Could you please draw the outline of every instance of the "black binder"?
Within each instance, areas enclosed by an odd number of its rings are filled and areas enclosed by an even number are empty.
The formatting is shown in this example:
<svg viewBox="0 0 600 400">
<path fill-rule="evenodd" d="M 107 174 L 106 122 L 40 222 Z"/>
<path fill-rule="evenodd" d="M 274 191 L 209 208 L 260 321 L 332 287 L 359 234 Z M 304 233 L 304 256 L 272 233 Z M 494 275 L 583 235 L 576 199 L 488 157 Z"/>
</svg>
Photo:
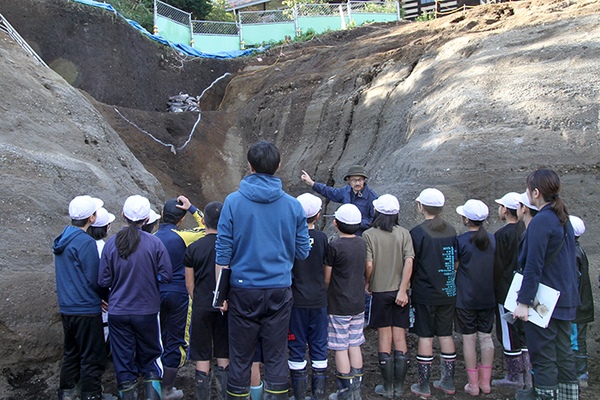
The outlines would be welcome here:
<svg viewBox="0 0 600 400">
<path fill-rule="evenodd" d="M 217 280 L 213 298 L 212 306 L 215 308 L 221 308 L 224 302 L 228 297 L 230 287 L 230 283 L 231 269 L 227 268 L 223 268 L 220 272 L 219 276 Z"/>
</svg>

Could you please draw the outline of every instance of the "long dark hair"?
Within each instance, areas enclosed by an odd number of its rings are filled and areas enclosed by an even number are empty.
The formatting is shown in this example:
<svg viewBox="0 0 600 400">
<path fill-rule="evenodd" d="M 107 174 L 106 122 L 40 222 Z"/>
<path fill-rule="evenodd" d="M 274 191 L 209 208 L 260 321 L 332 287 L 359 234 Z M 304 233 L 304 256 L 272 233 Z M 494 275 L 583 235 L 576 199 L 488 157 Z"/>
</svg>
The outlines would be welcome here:
<svg viewBox="0 0 600 400">
<path fill-rule="evenodd" d="M 140 221 L 132 221 L 125 217 L 124 217 L 128 224 L 128 226 L 124 228 L 117 233 L 115 241 L 118 252 L 121 258 L 125 259 L 136 250 L 140 241 L 140 234 L 137 226 L 143 224 L 144 220 Z"/>
<path fill-rule="evenodd" d="M 470 225 L 479 227 L 475 234 L 470 237 L 470 242 L 474 244 L 479 250 L 484 251 L 487 249 L 490 244 L 490 240 L 486 230 L 483 224 L 484 221 L 475 221 L 469 220 Z"/>
<path fill-rule="evenodd" d="M 568 211 L 562 199 L 559 195 L 560 189 L 560 180 L 558 174 L 552 170 L 542 168 L 530 173 L 526 180 L 526 184 L 531 194 L 536 189 L 539 191 L 545 202 L 550 203 L 552 209 L 558 217 L 562 225 L 565 225 L 568 221 Z"/>
<path fill-rule="evenodd" d="M 392 232 L 394 227 L 395 226 L 399 225 L 398 218 L 398 214 L 389 215 L 380 213 L 375 209 L 374 217 L 371 223 L 371 226 L 388 232 Z"/>
<path fill-rule="evenodd" d="M 87 234 L 91 236 L 94 240 L 100 240 L 106 238 L 108 233 L 108 225 L 100 227 L 95 227 L 90 225 L 87 230 Z"/>
<path fill-rule="evenodd" d="M 429 227 L 432 231 L 443 232 L 445 231 L 447 224 L 442 218 L 440 214 L 442 213 L 443 207 L 429 206 L 425 205 L 421 205 L 425 211 L 429 214 L 434 215 L 434 219 L 430 220 Z"/>
</svg>

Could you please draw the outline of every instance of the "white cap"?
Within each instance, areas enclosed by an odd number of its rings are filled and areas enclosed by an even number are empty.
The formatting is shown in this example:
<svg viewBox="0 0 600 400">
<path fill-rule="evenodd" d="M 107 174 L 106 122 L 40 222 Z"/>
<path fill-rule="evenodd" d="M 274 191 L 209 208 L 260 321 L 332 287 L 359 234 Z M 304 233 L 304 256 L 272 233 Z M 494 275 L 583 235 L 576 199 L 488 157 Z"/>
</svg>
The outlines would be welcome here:
<svg viewBox="0 0 600 400">
<path fill-rule="evenodd" d="M 577 238 L 578 237 L 584 234 L 586 229 L 584 222 L 582 219 L 576 216 L 571 215 L 570 214 L 569 219 L 574 230 L 574 234 Z"/>
<path fill-rule="evenodd" d="M 533 210 L 539 211 L 538 210 L 538 208 L 530 203 L 529 196 L 528 198 L 527 192 L 525 192 L 520 195 L 520 203 Z"/>
<path fill-rule="evenodd" d="M 440 190 L 433 188 L 428 188 L 423 190 L 415 200 L 415 201 L 419 202 L 423 205 L 427 206 L 442 207 L 445 202 L 445 198 L 443 194 Z"/>
<path fill-rule="evenodd" d="M 519 206 L 520 202 L 520 194 L 516 192 L 509 192 L 499 199 L 496 199 L 495 202 L 505 207 L 510 209 L 517 210 Z"/>
<path fill-rule="evenodd" d="M 486 204 L 479 200 L 474 199 L 470 199 L 462 206 L 458 206 L 455 211 L 460 215 L 465 217 L 473 221 L 483 221 L 487 218 L 489 214 L 489 210 Z"/>
<path fill-rule="evenodd" d="M 355 205 L 351 204 L 345 204 L 340 206 L 335 213 L 335 219 L 339 220 L 339 221 L 349 225 L 353 225 L 360 224 L 362 220 L 362 216 L 360 211 Z"/>
<path fill-rule="evenodd" d="M 96 221 L 90 226 L 97 227 L 103 227 L 108 225 L 114 221 L 116 216 L 108 212 L 105 208 L 101 207 L 96 212 Z"/>
<path fill-rule="evenodd" d="M 69 205 L 69 214 L 71 219 L 76 220 L 83 220 L 88 218 L 92 215 L 99 209 L 104 205 L 103 201 L 97 198 L 93 198 L 87 195 L 79 196 L 73 198 Z"/>
<path fill-rule="evenodd" d="M 134 195 L 127 198 L 124 204 L 123 209 L 123 213 L 125 217 L 131 221 L 140 221 L 144 220 L 149 217 L 150 211 L 150 204 L 148 199 L 142 196 L 138 195 Z"/>
<path fill-rule="evenodd" d="M 153 223 L 160 219 L 160 214 L 157 213 L 151 209 L 150 210 L 148 220 L 145 225 L 148 225 Z"/>
<path fill-rule="evenodd" d="M 301 204 L 308 219 L 317 215 L 321 209 L 322 205 L 322 200 L 318 197 L 310 193 L 305 193 L 298 196 L 297 199 Z"/>
<path fill-rule="evenodd" d="M 399 213 L 400 206 L 398 199 L 394 196 L 390 194 L 384 194 L 377 199 L 373 201 L 373 205 L 378 212 L 382 214 L 389 215 L 394 215 Z"/>
</svg>

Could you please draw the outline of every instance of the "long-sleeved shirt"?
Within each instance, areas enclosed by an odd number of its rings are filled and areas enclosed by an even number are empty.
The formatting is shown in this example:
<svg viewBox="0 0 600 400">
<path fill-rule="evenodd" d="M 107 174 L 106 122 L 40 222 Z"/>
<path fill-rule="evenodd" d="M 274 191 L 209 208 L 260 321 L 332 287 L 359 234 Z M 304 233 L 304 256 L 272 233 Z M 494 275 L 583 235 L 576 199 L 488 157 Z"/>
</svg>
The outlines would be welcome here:
<svg viewBox="0 0 600 400">
<path fill-rule="evenodd" d="M 159 282 L 170 282 L 172 278 L 172 266 L 167 250 L 162 242 L 156 237 L 139 229 L 140 240 L 136 250 L 125 259 L 120 257 L 116 245 L 116 234 L 107 241 L 101 257 L 98 281 L 100 286 L 111 288 L 109 299 L 109 314 L 120 315 L 146 315 L 158 313 L 160 309 L 160 299 Z"/>
</svg>

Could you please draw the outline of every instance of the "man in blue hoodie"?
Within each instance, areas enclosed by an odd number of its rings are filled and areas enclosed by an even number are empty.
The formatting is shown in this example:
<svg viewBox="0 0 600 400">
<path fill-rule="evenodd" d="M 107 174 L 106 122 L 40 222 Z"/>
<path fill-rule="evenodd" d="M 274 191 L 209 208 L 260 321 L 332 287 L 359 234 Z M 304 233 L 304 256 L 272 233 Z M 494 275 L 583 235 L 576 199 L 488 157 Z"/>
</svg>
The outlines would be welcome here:
<svg viewBox="0 0 600 400">
<path fill-rule="evenodd" d="M 72 221 L 54 241 L 53 248 L 58 299 L 64 334 L 64 350 L 58 394 L 59 400 L 73 399 L 81 389 L 81 400 L 98 400 L 102 398 L 101 377 L 105 369 L 106 359 L 101 312 L 101 290 L 98 284 L 99 257 L 95 240 L 85 232 L 96 219 L 96 211 L 103 206 L 102 200 L 86 196 L 77 196 L 69 203 L 69 214 Z"/>
<path fill-rule="evenodd" d="M 222 268 L 231 268 L 230 291 L 228 299 L 230 359 L 229 374 L 227 387 L 228 399 L 249 399 L 251 365 L 256 345 L 260 340 L 264 362 L 265 399 L 287 399 L 288 385 L 287 346 L 287 335 L 292 304 L 291 273 L 295 258 L 306 259 L 310 250 L 308 230 L 305 213 L 299 201 L 283 192 L 281 180 L 273 175 L 280 167 L 280 153 L 272 142 L 260 141 L 251 146 L 247 154 L 251 173 L 242 180 L 238 190 L 226 198 L 219 221 L 216 245 L 216 267 L 217 277 Z"/>
</svg>

